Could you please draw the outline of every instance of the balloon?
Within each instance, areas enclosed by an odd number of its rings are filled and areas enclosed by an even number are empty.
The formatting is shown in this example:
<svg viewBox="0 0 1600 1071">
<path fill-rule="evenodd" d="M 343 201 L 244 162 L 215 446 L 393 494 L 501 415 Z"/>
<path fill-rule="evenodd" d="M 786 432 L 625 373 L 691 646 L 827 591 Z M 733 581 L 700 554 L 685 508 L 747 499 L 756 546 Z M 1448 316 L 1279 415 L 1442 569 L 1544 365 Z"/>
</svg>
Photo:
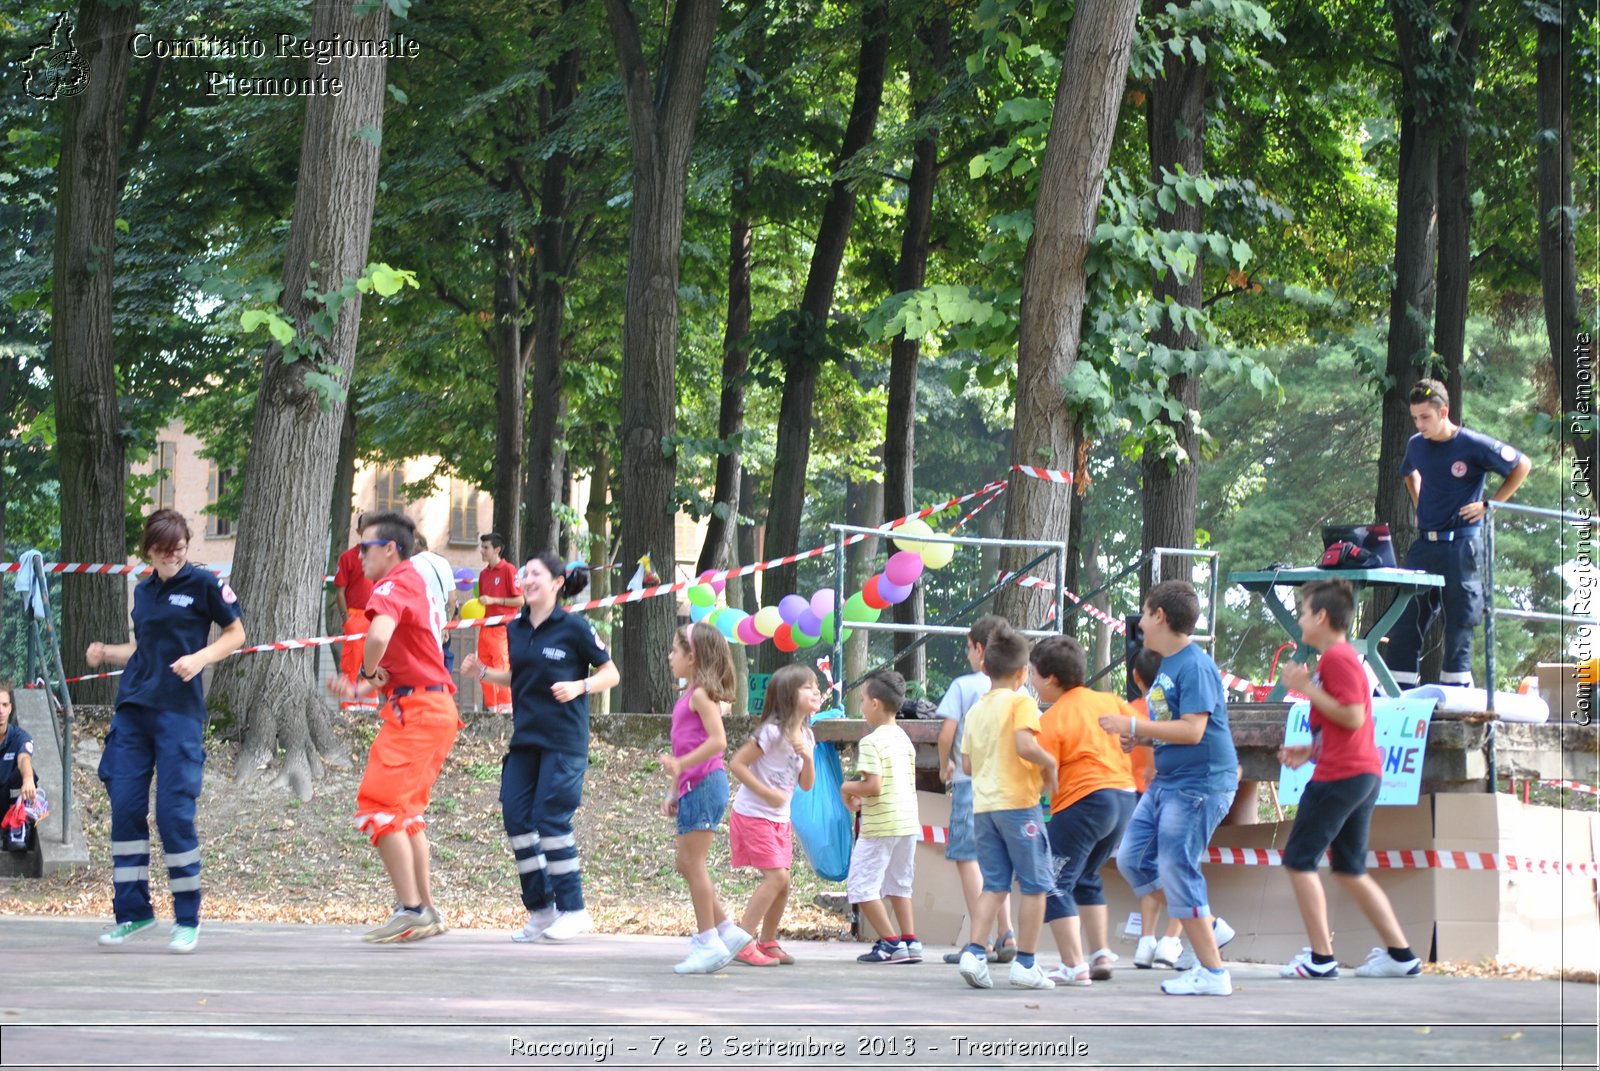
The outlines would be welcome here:
<svg viewBox="0 0 1600 1071">
<path fill-rule="evenodd" d="M 727 582 L 723 579 L 707 579 L 716 575 L 717 570 L 713 569 L 708 569 L 700 574 L 697 580 L 700 584 L 709 585 L 715 594 L 720 595 L 723 591 Z"/>
<path fill-rule="evenodd" d="M 753 646 L 762 643 L 766 638 L 756 627 L 754 618 L 748 616 L 739 621 L 735 631 L 736 637 L 747 646 Z"/>
<path fill-rule="evenodd" d="M 786 623 L 792 624 L 797 621 L 801 613 L 809 609 L 809 602 L 804 597 L 794 594 L 783 596 L 778 605 L 778 609 L 782 619 Z"/>
<path fill-rule="evenodd" d="M 815 645 L 819 642 L 819 636 L 815 635 L 808 635 L 796 629 L 791 632 L 791 642 L 798 648 L 808 648 Z"/>
<path fill-rule="evenodd" d="M 460 617 L 465 620 L 481 619 L 486 616 L 486 610 L 484 606 L 478 599 L 474 598 L 462 604 L 460 608 Z"/>
<path fill-rule="evenodd" d="M 882 594 L 880 588 L 883 579 L 880 573 L 869 578 L 864 584 L 859 595 L 867 606 L 876 610 L 880 610 L 891 604 Z"/>
<path fill-rule="evenodd" d="M 707 604 L 691 603 L 689 614 L 691 622 L 699 622 L 705 619 L 713 613 L 713 606 Z"/>
<path fill-rule="evenodd" d="M 900 551 L 889 558 L 884 570 L 884 576 L 897 587 L 908 587 L 914 584 L 921 575 L 924 566 L 923 554 L 915 551 Z"/>
<path fill-rule="evenodd" d="M 455 585 L 458 591 L 463 592 L 471 590 L 476 581 L 476 572 L 469 567 L 464 566 L 455 570 L 454 575 Z"/>
<path fill-rule="evenodd" d="M 819 635 L 821 639 L 825 644 L 832 645 L 836 638 L 833 615 L 830 613 L 820 619 L 820 626 Z"/>
<path fill-rule="evenodd" d="M 936 570 L 941 569 L 950 564 L 957 548 L 957 544 L 949 543 L 929 543 L 924 545 L 921 555 L 924 565 L 929 569 Z"/>
<path fill-rule="evenodd" d="M 809 608 L 802 613 L 794 624 L 799 631 L 814 637 L 820 635 L 821 627 L 820 618 Z"/>
<path fill-rule="evenodd" d="M 892 537 L 895 544 L 901 551 L 921 552 L 926 545 L 917 541 L 915 537 L 935 534 L 925 521 L 918 519 L 912 519 L 893 530 Z"/>
<path fill-rule="evenodd" d="M 889 605 L 895 605 L 905 600 L 911 593 L 913 585 L 897 585 L 892 583 L 885 577 L 880 577 L 877 587 L 877 595 Z"/>
<path fill-rule="evenodd" d="M 709 584 L 697 584 L 688 588 L 687 593 L 688 600 L 693 606 L 710 607 L 715 603 L 717 594 Z"/>
<path fill-rule="evenodd" d="M 831 589 L 821 589 L 814 593 L 810 600 L 810 607 L 813 613 L 820 619 L 831 616 L 836 604 L 836 592 Z"/>
<path fill-rule="evenodd" d="M 878 620 L 880 608 L 870 607 L 862 597 L 862 593 L 858 592 L 852 595 L 846 600 L 843 610 L 843 619 L 847 622 L 857 623 L 872 622 Z"/>
<path fill-rule="evenodd" d="M 759 609 L 752 619 L 756 628 L 764 637 L 771 638 L 784 622 L 778 608 L 774 606 L 767 606 Z"/>
<path fill-rule="evenodd" d="M 795 651 L 798 646 L 791 634 L 791 626 L 783 624 L 773 636 L 774 643 L 780 651 L 789 652 Z"/>
<path fill-rule="evenodd" d="M 728 640 L 732 641 L 738 638 L 737 629 L 749 616 L 737 608 L 725 608 L 715 615 L 716 626 Z"/>
</svg>

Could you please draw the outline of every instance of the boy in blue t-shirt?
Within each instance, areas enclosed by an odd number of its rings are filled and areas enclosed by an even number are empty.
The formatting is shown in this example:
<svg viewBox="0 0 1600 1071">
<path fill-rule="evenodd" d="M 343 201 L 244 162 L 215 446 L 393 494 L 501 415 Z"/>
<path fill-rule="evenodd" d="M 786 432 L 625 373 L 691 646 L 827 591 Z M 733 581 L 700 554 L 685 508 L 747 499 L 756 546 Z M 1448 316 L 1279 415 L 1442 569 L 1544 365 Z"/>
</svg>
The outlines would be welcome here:
<svg viewBox="0 0 1600 1071">
<path fill-rule="evenodd" d="M 1120 714 L 1103 715 L 1098 721 L 1105 731 L 1153 741 L 1156 776 L 1135 809 L 1118 852 L 1117 865 L 1139 898 L 1158 891 L 1165 894 L 1169 916 L 1180 921 L 1198 960 L 1196 967 L 1161 985 L 1169 995 L 1231 995 L 1231 977 L 1222 964 L 1200 863 L 1212 834 L 1230 809 L 1238 784 L 1238 762 L 1227 719 L 1226 701 L 1217 664 L 1190 639 L 1200 612 L 1194 587 L 1186 581 L 1165 581 L 1151 588 L 1144 602 L 1140 624 L 1146 646 L 1162 655 L 1162 664 L 1147 694 L 1148 722 Z"/>
</svg>

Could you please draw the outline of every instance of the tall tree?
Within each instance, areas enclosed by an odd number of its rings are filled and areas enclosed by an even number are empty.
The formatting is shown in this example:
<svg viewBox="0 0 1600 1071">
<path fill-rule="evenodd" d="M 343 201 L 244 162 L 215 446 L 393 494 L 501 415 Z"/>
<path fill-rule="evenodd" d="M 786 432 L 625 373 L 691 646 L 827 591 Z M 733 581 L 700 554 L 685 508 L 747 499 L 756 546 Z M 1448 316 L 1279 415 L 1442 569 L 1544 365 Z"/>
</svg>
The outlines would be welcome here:
<svg viewBox="0 0 1600 1071">
<path fill-rule="evenodd" d="M 679 262 L 689 159 L 720 0 L 677 0 L 653 85 L 637 19 L 627 0 L 605 0 L 617 52 L 634 165 L 631 232 L 623 336 L 621 457 L 623 561 L 632 561 L 649 553 L 670 577 L 674 560 L 674 501 L 677 461 L 666 448 L 675 427 Z M 625 605 L 621 662 L 630 669 L 623 682 L 622 707 L 632 711 L 666 710 L 671 700 L 671 680 L 663 653 L 671 642 L 676 608 L 669 599 L 649 599 Z"/>
<path fill-rule="evenodd" d="M 317 622 L 322 581 L 324 522 L 331 493 L 346 400 L 343 388 L 352 374 L 360 324 L 361 292 L 354 283 L 365 273 L 377 182 L 387 65 L 382 58 L 336 56 L 310 71 L 343 81 L 342 94 L 308 96 L 294 208 L 287 243 L 280 307 L 297 336 L 287 347 L 275 343 L 266 354 L 251 438 L 251 462 L 245 475 L 233 577 L 252 633 L 269 637 L 304 636 Z M 244 738 L 235 773 L 238 780 L 255 778 L 281 749 L 284 761 L 278 780 L 304 799 L 322 768 L 319 753 L 334 747 L 309 650 L 268 657 L 233 659 L 218 667 L 211 699 L 244 721 Z M 311 34 L 315 40 L 383 40 L 388 34 L 389 7 L 352 0 L 314 0 Z"/>
<path fill-rule="evenodd" d="M 794 341 L 784 356 L 784 382 L 778 418 L 765 551 L 774 559 L 797 552 L 809 465 L 813 412 L 820 363 L 828 350 L 824 336 L 856 208 L 855 183 L 841 171 L 872 141 L 882 103 L 889 39 L 888 6 L 880 0 L 869 0 L 864 17 L 851 112 L 830 172 L 833 176 L 821 217 L 799 309 Z M 796 569 L 792 565 L 769 570 L 763 575 L 762 602 L 774 605 L 784 595 L 796 591 Z M 788 660 L 775 646 L 763 649 L 769 668 Z"/>
<path fill-rule="evenodd" d="M 1435 306 L 1434 345 L 1451 400 L 1452 419 L 1459 422 L 1464 418 L 1462 368 L 1469 302 L 1471 255 L 1472 188 L 1468 153 L 1474 127 L 1468 114 L 1473 98 L 1479 32 L 1471 5 L 1463 4 L 1460 21 L 1450 32 L 1462 34 L 1456 61 L 1448 70 L 1455 88 L 1454 105 L 1442 119 L 1441 140 L 1438 157 L 1438 183 L 1437 298 Z"/>
<path fill-rule="evenodd" d="M 61 500 L 73 506 L 61 511 L 61 552 L 64 560 L 117 563 L 126 556 L 124 479 L 126 471 L 113 336 L 113 281 L 119 187 L 117 179 L 128 78 L 129 45 L 138 17 L 138 5 L 82 0 L 77 15 L 75 41 L 84 78 L 83 92 L 65 99 L 56 203 L 51 349 Z M 127 633 L 126 586 L 100 576 L 70 576 L 62 579 L 62 657 L 69 673 L 81 666 L 88 643 Z M 100 683 L 80 689 L 79 702 L 109 702 L 113 685 Z"/>
<path fill-rule="evenodd" d="M 1086 288 L 1085 261 L 1093 239 L 1106 166 L 1118 117 L 1138 7 L 1137 0 L 1107 0 L 1102 4 L 1079 6 L 1073 17 L 1059 77 L 1046 149 L 1040 168 L 1033 229 L 1023 266 L 1012 462 L 1063 469 L 1074 466 L 1078 436 L 1076 421 L 1065 404 L 1064 381 L 1078 357 Z M 1007 493 L 1006 537 L 1065 540 L 1070 536 L 1071 486 L 1017 476 Z M 1050 597 L 1040 588 L 1005 587 L 996 603 L 998 612 L 1014 622 L 1031 625 L 1043 622 Z M 1017 571 L 1031 555 L 1023 548 L 1006 548 L 1001 554 L 1001 569 Z"/>
</svg>

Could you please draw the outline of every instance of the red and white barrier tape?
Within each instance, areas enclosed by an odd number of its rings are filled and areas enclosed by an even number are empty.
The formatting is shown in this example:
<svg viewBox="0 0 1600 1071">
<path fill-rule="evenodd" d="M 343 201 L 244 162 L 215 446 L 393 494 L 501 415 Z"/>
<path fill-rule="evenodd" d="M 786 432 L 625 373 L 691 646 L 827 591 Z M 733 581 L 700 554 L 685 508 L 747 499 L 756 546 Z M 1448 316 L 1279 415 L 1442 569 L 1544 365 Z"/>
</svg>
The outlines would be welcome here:
<svg viewBox="0 0 1600 1071">
<path fill-rule="evenodd" d="M 1072 482 L 1072 475 L 1070 471 L 1050 469 L 1023 465 L 1011 465 L 1012 471 L 1020 472 L 1034 478 L 1050 482 L 1067 484 Z"/>
<path fill-rule="evenodd" d="M 981 502 L 972 510 L 960 519 L 955 526 L 951 529 L 951 533 L 958 531 L 969 521 L 995 501 L 1006 488 L 1002 486 L 991 494 L 988 498 Z"/>
<path fill-rule="evenodd" d="M 1568 780 L 1559 779 L 1541 782 L 1545 786 L 1557 788 L 1563 788 L 1568 790 L 1586 794 L 1600 796 L 1600 788 L 1582 783 Z"/>
<path fill-rule="evenodd" d="M 146 564 L 71 563 L 55 562 L 42 563 L 42 572 L 55 574 L 118 575 L 140 576 L 153 571 L 154 567 Z M 198 565 L 198 567 L 217 575 L 230 575 L 232 569 L 225 570 L 222 566 Z M 0 562 L 0 572 L 20 572 L 21 562 Z M 324 584 L 333 582 L 335 576 L 328 575 L 323 577 Z"/>
</svg>

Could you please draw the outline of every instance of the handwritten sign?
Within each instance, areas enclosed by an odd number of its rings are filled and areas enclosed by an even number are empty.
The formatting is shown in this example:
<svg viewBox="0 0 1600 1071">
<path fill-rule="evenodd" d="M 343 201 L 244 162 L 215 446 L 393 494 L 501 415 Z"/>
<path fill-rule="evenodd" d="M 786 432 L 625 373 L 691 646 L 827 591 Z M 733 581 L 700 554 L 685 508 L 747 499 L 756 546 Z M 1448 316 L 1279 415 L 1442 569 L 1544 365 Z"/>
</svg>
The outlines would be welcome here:
<svg viewBox="0 0 1600 1071">
<path fill-rule="evenodd" d="M 748 675 L 748 711 L 751 716 L 759 717 L 763 714 L 766 690 L 772 674 L 760 673 L 753 673 Z"/>
<path fill-rule="evenodd" d="M 1397 699 L 1380 697 L 1372 700 L 1376 744 L 1383 762 L 1378 805 L 1414 805 L 1418 802 L 1427 735 L 1435 699 Z M 1280 804 L 1298 804 L 1305 786 L 1310 780 L 1316 764 L 1309 762 L 1294 771 L 1286 766 L 1280 768 L 1278 793 Z M 1310 702 L 1303 700 L 1292 705 L 1287 716 L 1284 742 L 1286 746 L 1311 745 Z"/>
</svg>

